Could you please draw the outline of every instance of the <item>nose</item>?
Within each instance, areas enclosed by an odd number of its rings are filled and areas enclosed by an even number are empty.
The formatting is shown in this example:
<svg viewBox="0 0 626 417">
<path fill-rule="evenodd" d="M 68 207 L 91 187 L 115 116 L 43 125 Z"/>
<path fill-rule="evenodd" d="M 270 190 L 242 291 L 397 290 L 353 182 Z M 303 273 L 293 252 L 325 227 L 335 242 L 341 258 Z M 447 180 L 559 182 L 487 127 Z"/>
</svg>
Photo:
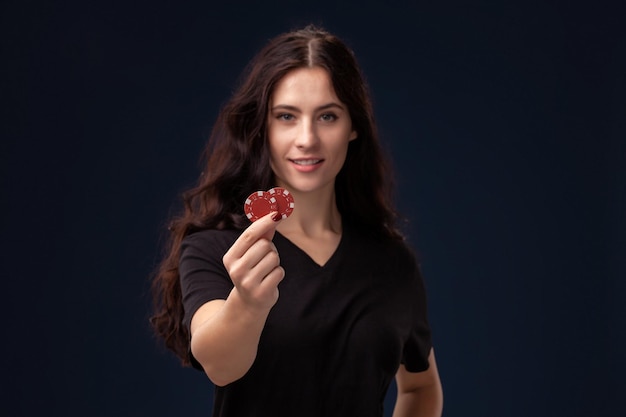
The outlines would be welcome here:
<svg viewBox="0 0 626 417">
<path fill-rule="evenodd" d="M 316 146 L 319 140 L 315 124 L 313 121 L 307 118 L 302 120 L 301 127 L 299 130 L 295 143 L 296 147 L 303 149 L 312 148 Z"/>
</svg>

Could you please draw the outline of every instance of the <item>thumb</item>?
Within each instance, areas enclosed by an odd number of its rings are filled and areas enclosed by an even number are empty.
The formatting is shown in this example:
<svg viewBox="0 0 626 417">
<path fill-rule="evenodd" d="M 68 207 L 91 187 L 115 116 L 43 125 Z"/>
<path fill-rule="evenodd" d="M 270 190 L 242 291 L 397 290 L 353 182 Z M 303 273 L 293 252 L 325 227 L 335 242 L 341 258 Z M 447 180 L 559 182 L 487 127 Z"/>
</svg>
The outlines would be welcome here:
<svg viewBox="0 0 626 417">
<path fill-rule="evenodd" d="M 260 239 L 266 239 L 270 241 L 273 239 L 277 226 L 280 222 L 281 218 L 278 212 L 274 211 L 252 223 L 240 236 L 231 247 L 225 256 L 237 258 L 241 257 L 249 250 L 252 245 Z"/>
<path fill-rule="evenodd" d="M 254 224 L 249 227 L 249 229 L 254 227 L 255 229 L 254 233 L 260 238 L 264 238 L 271 241 L 273 239 L 276 229 L 282 218 L 277 211 L 272 211 L 267 215 L 261 218 L 254 222 Z"/>
<path fill-rule="evenodd" d="M 273 211 L 255 221 L 245 230 L 243 232 L 234 245 L 237 247 L 236 252 L 239 255 L 243 255 L 254 243 L 260 239 L 266 239 L 271 241 L 273 239 L 276 228 L 282 218 L 277 211 Z"/>
</svg>

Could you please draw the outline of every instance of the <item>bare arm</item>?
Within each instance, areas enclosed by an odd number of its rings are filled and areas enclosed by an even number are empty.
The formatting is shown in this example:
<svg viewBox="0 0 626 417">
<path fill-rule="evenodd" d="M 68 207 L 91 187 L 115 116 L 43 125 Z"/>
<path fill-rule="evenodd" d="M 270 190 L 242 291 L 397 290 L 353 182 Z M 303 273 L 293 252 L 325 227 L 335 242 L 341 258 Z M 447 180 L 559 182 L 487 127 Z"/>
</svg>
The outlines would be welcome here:
<svg viewBox="0 0 626 417">
<path fill-rule="evenodd" d="M 213 300 L 201 306 L 191 319 L 191 352 L 202 366 L 206 374 L 216 385 L 223 386 L 235 381 L 245 375 L 255 360 L 260 336 L 269 312 L 278 299 L 278 284 L 284 276 L 284 270 L 280 267 L 278 254 L 271 240 L 277 224 L 272 219 L 271 214 L 259 220 L 246 229 L 224 256 L 223 262 L 235 286 L 226 300 Z"/>
<path fill-rule="evenodd" d="M 423 372 L 415 373 L 408 372 L 402 364 L 396 375 L 398 390 L 396 405 L 394 410 L 393 417 L 439 417 L 442 415 L 443 403 L 443 394 L 433 349 L 429 356 L 429 369 Z"/>
</svg>

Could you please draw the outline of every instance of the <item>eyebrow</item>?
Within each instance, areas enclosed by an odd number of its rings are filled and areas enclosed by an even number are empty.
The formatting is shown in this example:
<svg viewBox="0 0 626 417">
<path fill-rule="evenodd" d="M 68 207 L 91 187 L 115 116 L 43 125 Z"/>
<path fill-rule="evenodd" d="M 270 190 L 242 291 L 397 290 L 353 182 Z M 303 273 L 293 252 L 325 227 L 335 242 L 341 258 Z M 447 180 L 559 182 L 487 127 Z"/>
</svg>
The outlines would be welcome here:
<svg viewBox="0 0 626 417">
<path fill-rule="evenodd" d="M 287 110 L 297 112 L 301 112 L 301 111 L 298 107 L 286 104 L 279 104 L 277 105 L 272 107 L 271 109 L 272 111 L 281 110 Z M 318 112 L 316 111 L 326 110 L 332 108 L 337 108 L 341 110 L 345 110 L 343 106 L 337 103 L 333 102 L 327 104 L 325 104 L 316 108 L 315 111 Z"/>
</svg>

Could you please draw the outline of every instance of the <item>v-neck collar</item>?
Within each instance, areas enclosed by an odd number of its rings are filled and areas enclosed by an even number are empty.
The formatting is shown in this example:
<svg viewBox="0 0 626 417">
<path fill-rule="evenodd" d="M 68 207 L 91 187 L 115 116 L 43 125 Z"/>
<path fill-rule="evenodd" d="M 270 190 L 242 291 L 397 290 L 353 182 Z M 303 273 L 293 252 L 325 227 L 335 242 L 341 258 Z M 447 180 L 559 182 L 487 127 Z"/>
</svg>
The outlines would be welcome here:
<svg viewBox="0 0 626 417">
<path fill-rule="evenodd" d="M 344 227 L 341 235 L 340 240 L 337 246 L 332 254 L 328 259 L 323 265 L 318 264 L 307 252 L 300 247 L 278 231 L 275 232 L 275 238 L 277 237 L 281 239 L 291 246 L 304 257 L 308 260 L 312 266 L 319 270 L 330 269 L 337 262 L 343 252 L 346 243 L 347 237 L 347 233 Z"/>
</svg>

